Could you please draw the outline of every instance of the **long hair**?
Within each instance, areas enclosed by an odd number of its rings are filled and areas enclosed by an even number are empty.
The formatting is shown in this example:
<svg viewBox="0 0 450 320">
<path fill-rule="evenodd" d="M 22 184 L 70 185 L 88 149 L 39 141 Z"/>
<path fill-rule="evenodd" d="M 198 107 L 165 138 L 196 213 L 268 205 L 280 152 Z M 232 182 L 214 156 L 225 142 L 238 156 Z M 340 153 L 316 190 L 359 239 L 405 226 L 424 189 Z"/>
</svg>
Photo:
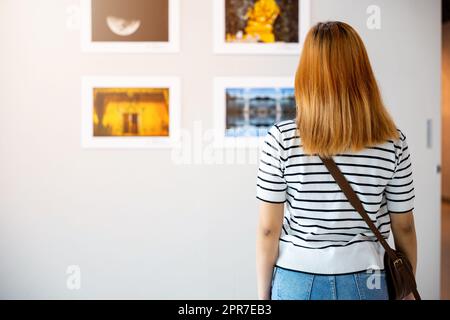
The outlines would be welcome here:
<svg viewBox="0 0 450 320">
<path fill-rule="evenodd" d="M 308 154 L 315 154 L 326 157 L 334 155 L 347 151 L 358 151 L 367 147 L 383 143 L 390 139 L 396 140 L 399 135 L 394 122 L 384 106 L 378 86 L 363 42 L 355 30 L 347 24 L 342 22 L 326 22 L 315 25 L 307 34 L 295 79 L 295 92 L 297 107 L 297 124 L 304 151 Z"/>
</svg>

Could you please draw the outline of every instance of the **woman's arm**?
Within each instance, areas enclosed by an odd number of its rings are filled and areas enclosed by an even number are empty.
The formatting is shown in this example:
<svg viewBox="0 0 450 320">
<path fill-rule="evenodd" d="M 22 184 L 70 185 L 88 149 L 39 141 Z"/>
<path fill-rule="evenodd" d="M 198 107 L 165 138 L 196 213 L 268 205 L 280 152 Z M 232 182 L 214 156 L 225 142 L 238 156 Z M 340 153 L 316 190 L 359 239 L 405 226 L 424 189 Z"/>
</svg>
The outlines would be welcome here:
<svg viewBox="0 0 450 320">
<path fill-rule="evenodd" d="M 412 211 L 407 213 L 401 214 L 390 214 L 391 222 L 391 226 L 394 238 L 395 245 L 396 249 L 404 253 L 411 263 L 415 275 L 417 264 L 417 243 L 415 227 L 414 223 L 414 219 Z"/>
<path fill-rule="evenodd" d="M 416 273 L 417 263 L 417 242 L 414 221 L 413 214 L 411 210 L 410 212 L 403 214 L 390 214 L 391 220 L 391 226 L 394 237 L 395 246 L 397 250 L 398 250 L 405 254 L 409 261 L 411 262 L 414 274 Z M 414 300 L 412 293 L 403 300 Z"/>
<path fill-rule="evenodd" d="M 270 300 L 272 276 L 273 270 L 278 254 L 279 239 L 283 223 L 284 209 L 284 204 L 273 204 L 261 201 L 259 211 L 259 220 L 257 232 L 256 255 L 257 274 L 258 298 L 262 300 Z"/>
</svg>

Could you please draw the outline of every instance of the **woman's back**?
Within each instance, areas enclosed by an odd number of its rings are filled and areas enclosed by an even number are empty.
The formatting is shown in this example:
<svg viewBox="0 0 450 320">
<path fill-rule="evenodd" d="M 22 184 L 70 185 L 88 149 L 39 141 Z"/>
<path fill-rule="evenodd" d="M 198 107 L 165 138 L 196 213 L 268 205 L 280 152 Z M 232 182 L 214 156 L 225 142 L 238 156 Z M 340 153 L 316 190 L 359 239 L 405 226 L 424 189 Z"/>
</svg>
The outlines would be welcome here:
<svg viewBox="0 0 450 320">
<path fill-rule="evenodd" d="M 274 126 L 266 137 L 261 155 L 257 187 L 257 197 L 262 201 L 286 204 L 280 242 L 280 252 L 276 265 L 283 268 L 318 274 L 339 274 L 383 268 L 383 249 L 358 213 L 350 204 L 318 156 L 311 156 L 304 153 L 295 121 L 285 121 Z M 391 141 L 356 152 L 346 152 L 333 157 L 335 161 L 359 197 L 369 215 L 384 236 L 388 239 L 390 232 L 390 214 L 410 212 L 413 208 L 414 190 L 409 152 L 405 136 L 399 131 L 400 138 L 396 141 Z"/>
<path fill-rule="evenodd" d="M 306 35 L 295 79 L 296 119 L 275 124 L 266 137 L 261 152 L 257 183 L 257 197 L 261 200 L 257 247 L 258 284 L 260 297 L 268 298 L 271 285 L 275 288 L 271 296 L 277 299 L 387 299 L 387 280 L 382 280 L 376 290 L 365 281 L 368 269 L 384 269 L 384 249 L 360 215 L 350 203 L 321 160 L 332 157 L 363 205 L 366 212 L 384 237 L 388 238 L 392 229 L 397 250 L 403 252 L 415 269 L 417 252 L 413 213 L 414 190 L 409 151 L 405 135 L 397 128 L 383 102 L 363 41 L 352 27 L 343 22 L 332 21 L 316 24 Z M 387 273 L 379 270 L 381 278 Z"/>
</svg>

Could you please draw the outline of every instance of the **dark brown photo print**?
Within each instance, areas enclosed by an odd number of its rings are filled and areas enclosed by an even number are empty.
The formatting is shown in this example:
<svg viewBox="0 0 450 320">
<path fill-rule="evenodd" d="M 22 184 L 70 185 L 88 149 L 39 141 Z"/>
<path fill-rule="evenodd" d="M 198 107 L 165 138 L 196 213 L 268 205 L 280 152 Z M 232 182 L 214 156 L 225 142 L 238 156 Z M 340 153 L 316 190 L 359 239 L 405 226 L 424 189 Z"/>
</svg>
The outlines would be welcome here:
<svg viewBox="0 0 450 320">
<path fill-rule="evenodd" d="M 92 41 L 97 42 L 118 42 L 122 41 L 145 42 L 169 42 L 169 0 L 91 0 Z"/>
</svg>

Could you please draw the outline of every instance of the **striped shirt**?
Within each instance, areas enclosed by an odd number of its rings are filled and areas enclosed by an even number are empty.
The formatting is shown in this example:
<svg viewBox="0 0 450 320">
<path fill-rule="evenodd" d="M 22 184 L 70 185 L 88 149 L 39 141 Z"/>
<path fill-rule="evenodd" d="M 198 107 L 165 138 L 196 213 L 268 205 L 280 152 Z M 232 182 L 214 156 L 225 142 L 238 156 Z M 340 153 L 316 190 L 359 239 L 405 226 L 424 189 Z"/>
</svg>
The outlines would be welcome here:
<svg viewBox="0 0 450 320">
<path fill-rule="evenodd" d="M 257 183 L 257 198 L 264 202 L 285 204 L 283 225 L 279 245 L 279 254 L 276 265 L 283 268 L 317 274 L 345 274 L 370 269 L 384 269 L 383 260 L 384 250 L 359 214 L 351 205 L 318 156 L 307 155 L 303 151 L 295 121 L 285 121 L 273 126 L 269 131 L 263 144 L 260 156 Z M 400 137 L 397 141 L 387 141 L 383 144 L 356 152 L 346 152 L 332 157 L 359 197 L 366 211 L 386 239 L 390 236 L 390 214 L 402 214 L 412 210 L 414 202 L 414 190 L 410 155 L 405 135 L 399 129 Z"/>
</svg>

